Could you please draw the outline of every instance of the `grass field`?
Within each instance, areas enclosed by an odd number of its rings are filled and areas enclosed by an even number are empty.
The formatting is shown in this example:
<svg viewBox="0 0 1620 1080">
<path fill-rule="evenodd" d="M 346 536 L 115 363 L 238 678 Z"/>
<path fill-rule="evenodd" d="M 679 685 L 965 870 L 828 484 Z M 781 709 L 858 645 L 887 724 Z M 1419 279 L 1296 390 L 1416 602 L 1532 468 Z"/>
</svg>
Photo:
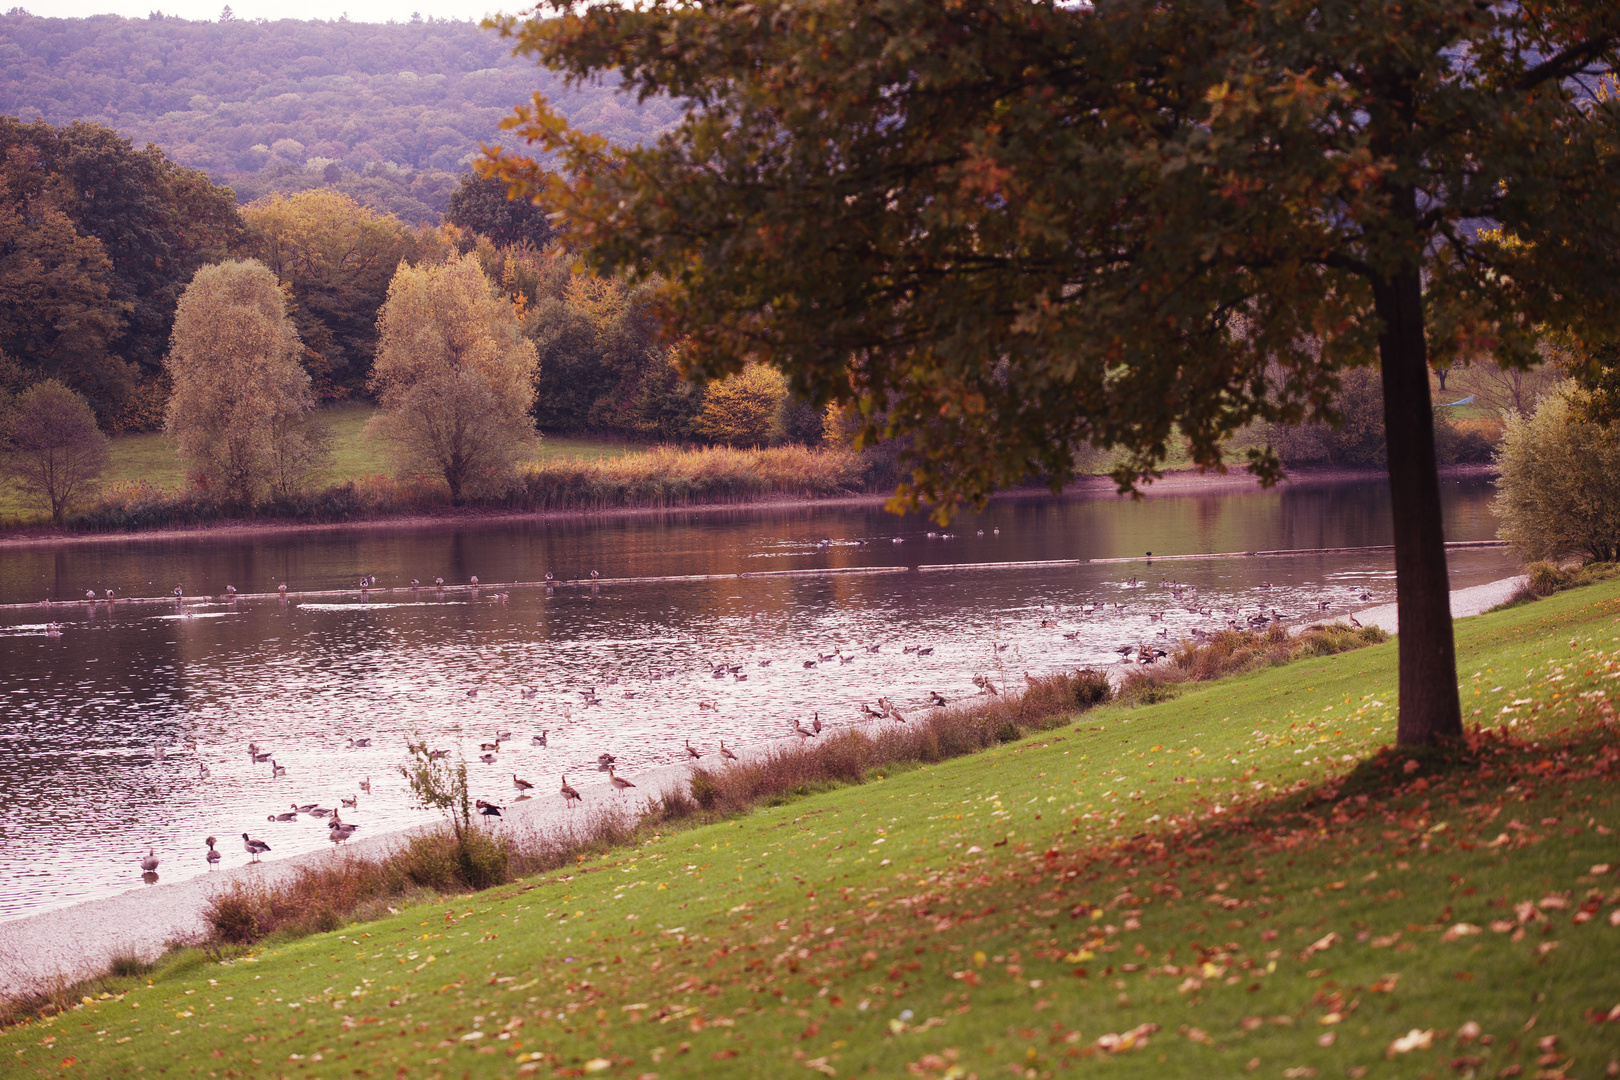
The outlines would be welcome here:
<svg viewBox="0 0 1620 1080">
<path fill-rule="evenodd" d="M 322 482 L 328 484 L 393 473 L 384 445 L 364 437 L 364 429 L 375 408 L 365 404 L 334 406 L 321 411 L 322 418 L 331 426 L 333 435 L 331 464 Z M 112 440 L 112 458 L 104 482 L 144 480 L 160 488 L 178 490 L 184 485 L 184 472 L 172 439 L 160 433 L 118 436 Z M 531 461 L 542 464 L 562 460 L 610 460 L 643 450 L 642 446 L 620 442 L 546 436 Z M 29 523 L 48 520 L 48 516 L 25 507 L 8 485 L 0 485 L 0 523 Z"/>
<path fill-rule="evenodd" d="M 793 800 L 736 820 L 680 831 L 559 873 L 215 962 L 193 951 L 150 976 L 118 979 L 60 1016 L 0 1033 L 5 1074 L 447 1077 L 580 1076 L 672 1077 L 851 1076 L 1038 1079 L 1099 1069 L 1121 1077 L 1592 1077 L 1620 1075 L 1620 857 L 1613 699 L 1620 687 L 1620 583 L 1607 582 L 1457 625 L 1465 715 L 1489 729 L 1460 757 L 1379 753 L 1393 736 L 1394 642 L 1202 686 L 1160 705 L 1093 709 L 1069 727 L 971 756 Z"/>
</svg>

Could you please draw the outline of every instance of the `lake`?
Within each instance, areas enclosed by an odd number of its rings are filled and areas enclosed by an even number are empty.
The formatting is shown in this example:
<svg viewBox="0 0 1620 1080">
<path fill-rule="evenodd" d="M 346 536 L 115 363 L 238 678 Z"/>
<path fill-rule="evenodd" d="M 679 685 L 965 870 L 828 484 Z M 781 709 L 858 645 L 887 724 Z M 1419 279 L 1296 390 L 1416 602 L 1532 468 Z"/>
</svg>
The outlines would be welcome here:
<svg viewBox="0 0 1620 1080">
<path fill-rule="evenodd" d="M 396 770 L 410 736 L 468 754 L 474 795 L 506 803 L 515 771 L 553 800 L 560 773 L 591 797 L 607 789 L 595 758 L 610 751 L 626 775 L 683 762 L 685 740 L 706 752 L 785 736 L 815 715 L 834 728 L 861 722 L 860 705 L 886 695 L 904 711 L 976 694 L 975 675 L 1017 688 L 1027 673 L 1118 664 L 1121 645 L 1171 641 L 1234 616 L 1274 610 L 1300 624 L 1393 599 L 1393 557 L 1387 552 L 1318 553 L 1285 557 L 1165 561 L 1169 555 L 1387 545 L 1392 531 L 1385 485 L 1356 482 L 1117 499 L 1006 497 L 942 530 L 922 517 L 895 518 L 873 504 L 776 507 L 141 539 L 8 549 L 0 557 L 0 605 L 0 640 L 0 920 L 141 886 L 139 858 L 155 849 L 164 880 L 205 872 L 203 837 L 219 836 L 227 867 L 247 860 L 239 834 L 266 838 L 276 858 L 328 846 L 320 821 L 267 822 L 276 811 L 358 795 L 359 806 L 342 814 L 370 835 L 423 822 Z M 1448 541 L 1493 539 L 1490 482 L 1470 479 L 1443 484 Z M 1504 548 L 1453 550 L 1453 587 L 1492 581 L 1518 571 Z M 113 588 L 117 597 L 162 596 L 181 583 L 184 602 L 38 605 Z M 1128 562 L 976 568 L 976 564 L 1124 558 Z M 270 595 L 284 581 L 294 596 L 208 601 L 227 589 Z M 481 589 L 409 589 L 410 578 L 461 586 L 477 574 Z M 512 731 L 491 765 L 476 758 L 498 731 Z M 576 586 L 501 588 L 490 583 L 539 582 L 547 572 Z M 285 775 L 249 758 L 249 742 L 271 751 Z M 792 570 L 836 573 L 696 578 Z"/>
</svg>

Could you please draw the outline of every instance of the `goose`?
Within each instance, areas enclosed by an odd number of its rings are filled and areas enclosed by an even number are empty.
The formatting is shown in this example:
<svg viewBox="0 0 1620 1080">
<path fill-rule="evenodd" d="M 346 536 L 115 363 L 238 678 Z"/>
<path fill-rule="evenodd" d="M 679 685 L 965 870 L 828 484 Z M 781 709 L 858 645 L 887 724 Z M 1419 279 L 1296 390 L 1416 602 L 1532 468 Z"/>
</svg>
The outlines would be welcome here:
<svg viewBox="0 0 1620 1080">
<path fill-rule="evenodd" d="M 60 636 L 61 632 L 61 625 L 54 621 L 52 621 L 46 625 L 46 632 L 48 636 Z"/>
<path fill-rule="evenodd" d="M 363 738 L 357 739 L 350 737 L 348 740 L 348 749 L 371 747 L 372 742 L 371 738 Z"/>
<path fill-rule="evenodd" d="M 497 760 L 495 753 L 484 753 L 479 756 L 480 761 L 487 764 L 493 764 Z"/>
<path fill-rule="evenodd" d="M 514 772 L 513 777 L 513 786 L 521 793 L 526 793 L 532 789 L 534 785 L 530 782 L 520 778 Z"/>
<path fill-rule="evenodd" d="M 560 792 L 565 800 L 565 805 L 571 807 L 574 802 L 583 800 L 579 792 L 567 783 L 565 774 L 561 776 L 562 781 Z"/>
<path fill-rule="evenodd" d="M 865 651 L 870 654 L 878 654 L 881 648 L 881 643 L 865 646 Z"/>
<path fill-rule="evenodd" d="M 318 818 L 335 817 L 336 811 L 325 808 L 317 807 L 307 812 L 310 816 Z"/>
<path fill-rule="evenodd" d="M 295 820 L 297 816 L 297 812 L 283 812 L 285 813 L 267 815 L 267 821 L 278 822 L 286 822 Z"/>
<path fill-rule="evenodd" d="M 981 537 L 985 535 L 984 529 L 978 529 L 976 533 L 977 536 Z"/>
<path fill-rule="evenodd" d="M 553 573 L 548 571 L 544 576 L 544 581 L 549 584 L 554 582 L 554 577 Z"/>
<path fill-rule="evenodd" d="M 1165 614 L 1164 610 L 1156 612 L 1150 612 L 1149 617 L 1152 622 L 1162 621 Z"/>
<path fill-rule="evenodd" d="M 97 595 L 93 589 L 88 589 L 86 593 L 85 597 L 88 602 L 95 603 L 97 599 Z"/>
<path fill-rule="evenodd" d="M 702 754 L 690 746 L 689 737 L 685 742 L 685 751 L 693 761 L 701 758 Z"/>
<path fill-rule="evenodd" d="M 706 701 L 699 701 L 699 706 L 700 710 L 711 710 L 718 711 L 718 706 L 714 702 Z"/>
<path fill-rule="evenodd" d="M 1158 631 L 1156 636 L 1162 639 L 1168 639 L 1169 629 L 1167 628 L 1163 628 Z"/>
<path fill-rule="evenodd" d="M 285 775 L 287 771 L 286 767 L 276 764 L 272 758 L 271 763 L 273 772 L 272 773 L 273 778 Z"/>
<path fill-rule="evenodd" d="M 931 645 L 927 647 L 919 647 L 917 650 L 917 656 L 925 656 L 932 655 L 935 650 Z"/>
<path fill-rule="evenodd" d="M 211 775 L 211 771 L 206 763 L 199 763 L 199 779 L 208 779 Z"/>
<path fill-rule="evenodd" d="M 748 673 L 733 673 L 734 681 L 740 682 L 748 680 Z"/>
<path fill-rule="evenodd" d="M 1079 631 L 1074 632 L 1067 632 L 1062 635 L 1065 640 L 1076 640 L 1079 635 Z"/>
<path fill-rule="evenodd" d="M 724 746 L 723 740 L 721 740 L 720 747 L 720 753 L 724 759 L 734 761 L 738 760 L 737 756 L 729 749 Z"/>
<path fill-rule="evenodd" d="M 283 597 L 286 597 L 288 586 L 283 582 L 278 587 L 278 594 Z"/>
<path fill-rule="evenodd" d="M 1318 611 L 1325 611 L 1329 609 L 1331 605 L 1331 601 L 1327 600 L 1320 600 L 1317 605 Z"/>
<path fill-rule="evenodd" d="M 846 664 L 853 663 L 857 657 L 853 654 L 848 656 L 839 655 L 839 662 L 842 664 Z"/>
<path fill-rule="evenodd" d="M 869 718 L 880 719 L 885 715 L 881 710 L 875 709 L 862 701 L 861 706 L 861 713 Z"/>
<path fill-rule="evenodd" d="M 251 751 L 250 753 L 253 761 L 257 763 L 264 763 L 273 759 L 273 752 L 266 751 L 262 752 Z"/>
<path fill-rule="evenodd" d="M 817 661 L 811 660 L 807 660 L 803 662 L 803 669 L 814 669 L 817 665 Z"/>
<path fill-rule="evenodd" d="M 1360 628 L 1363 626 L 1352 614 L 1347 617 L 1351 626 L 1355 628 Z"/>
<path fill-rule="evenodd" d="M 629 781 L 616 776 L 611 766 L 608 769 L 610 782 L 616 790 L 622 794 L 627 789 L 637 786 Z"/>
<path fill-rule="evenodd" d="M 478 688 L 474 687 L 466 691 L 466 697 L 470 699 L 478 697 Z"/>
<path fill-rule="evenodd" d="M 292 804 L 292 808 L 295 812 L 308 814 L 318 808 L 318 803 L 311 803 L 302 805 Z"/>
<path fill-rule="evenodd" d="M 1268 581 L 1263 583 L 1258 587 L 1262 590 L 1271 590 L 1273 586 L 1271 582 Z"/>
<path fill-rule="evenodd" d="M 105 598 L 110 604 L 114 599 L 114 590 L 109 588 L 110 589 L 105 590 Z"/>
<path fill-rule="evenodd" d="M 930 691 L 930 699 L 932 704 L 937 707 L 942 707 L 946 705 L 947 701 L 942 695 L 935 691 Z"/>
<path fill-rule="evenodd" d="M 903 647 L 903 654 L 915 654 L 918 650 L 919 646 L 915 645 L 911 645 Z"/>
<path fill-rule="evenodd" d="M 442 589 L 444 584 L 444 580 L 441 576 L 434 579 L 435 588 Z"/>
<path fill-rule="evenodd" d="M 1006 651 L 1010 646 L 1004 643 L 994 643 L 994 651 L 998 653 Z"/>
<path fill-rule="evenodd" d="M 478 576 L 474 575 L 470 577 L 470 585 L 475 588 L 478 586 L 479 582 Z"/>
<path fill-rule="evenodd" d="M 154 872 L 157 868 L 159 864 L 159 860 L 155 856 L 155 850 L 150 847 L 148 856 L 143 859 L 140 864 L 143 872 Z"/>
<path fill-rule="evenodd" d="M 237 590 L 234 585 L 230 585 L 228 584 L 225 589 L 226 595 L 234 597 L 237 593 Z"/>
<path fill-rule="evenodd" d="M 521 686 L 519 691 L 521 700 L 534 700 L 538 695 L 538 687 L 528 688 L 522 688 Z"/>
<path fill-rule="evenodd" d="M 814 737 L 816 733 L 804 727 L 798 721 L 790 720 L 794 733 L 802 738 L 809 738 Z"/>
<path fill-rule="evenodd" d="M 437 750 L 430 750 L 427 755 L 429 760 L 437 760 L 447 758 L 450 751 L 442 749 Z"/>
<path fill-rule="evenodd" d="M 329 839 L 335 844 L 345 842 L 350 838 L 359 827 L 358 825 L 333 821 L 329 826 Z"/>
<path fill-rule="evenodd" d="M 172 593 L 173 596 L 178 599 L 182 598 L 183 594 L 183 584 L 177 584 Z"/>
<path fill-rule="evenodd" d="M 1113 605 L 1116 614 L 1122 614 L 1125 610 L 1125 605 L 1121 603 L 1115 602 Z"/>
<path fill-rule="evenodd" d="M 242 835 L 245 850 L 249 853 L 253 862 L 258 862 L 261 854 L 270 851 L 271 847 L 266 842 L 252 838 L 245 831 Z"/>
<path fill-rule="evenodd" d="M 539 734 L 532 737 L 531 744 L 537 746 L 546 747 L 548 744 L 548 733 L 549 729 L 545 729 Z"/>
<path fill-rule="evenodd" d="M 222 857 L 221 853 L 214 848 L 217 841 L 215 837 L 209 836 L 205 841 L 207 848 L 207 852 L 205 856 L 206 861 L 211 865 L 219 862 Z"/>
<path fill-rule="evenodd" d="M 369 775 L 358 784 L 360 790 L 368 794 L 371 792 L 371 784 Z"/>
<path fill-rule="evenodd" d="M 590 579 L 596 580 L 600 578 L 599 572 L 593 569 L 590 573 Z"/>
<path fill-rule="evenodd" d="M 496 739 L 497 743 L 507 741 L 511 741 L 514 733 L 510 730 L 497 730 L 496 735 Z"/>
<path fill-rule="evenodd" d="M 410 588 L 414 590 L 419 588 L 420 584 L 419 579 L 415 578 L 411 578 L 409 584 Z"/>
<path fill-rule="evenodd" d="M 1373 595 L 1370 591 L 1363 589 L 1358 595 L 1358 599 L 1362 601 L 1369 601 L 1373 599 Z"/>
<path fill-rule="evenodd" d="M 819 714 L 817 711 L 813 716 L 812 731 L 819 736 L 822 730 L 822 725 L 819 719 Z"/>
<path fill-rule="evenodd" d="M 340 797 L 340 801 L 343 807 L 356 809 L 358 804 L 358 795 L 350 797 Z"/>
<path fill-rule="evenodd" d="M 478 800 L 477 807 L 480 814 L 487 817 L 502 817 L 501 807 L 483 800 Z"/>
<path fill-rule="evenodd" d="M 907 719 L 892 703 L 888 703 L 887 708 L 888 716 L 897 722 L 906 723 Z"/>
<path fill-rule="evenodd" d="M 605 767 L 616 763 L 616 757 L 610 753 L 604 752 L 599 755 L 597 759 L 599 766 Z"/>
<path fill-rule="evenodd" d="M 759 661 L 759 667 L 764 668 L 769 667 L 773 661 L 769 659 Z"/>
</svg>

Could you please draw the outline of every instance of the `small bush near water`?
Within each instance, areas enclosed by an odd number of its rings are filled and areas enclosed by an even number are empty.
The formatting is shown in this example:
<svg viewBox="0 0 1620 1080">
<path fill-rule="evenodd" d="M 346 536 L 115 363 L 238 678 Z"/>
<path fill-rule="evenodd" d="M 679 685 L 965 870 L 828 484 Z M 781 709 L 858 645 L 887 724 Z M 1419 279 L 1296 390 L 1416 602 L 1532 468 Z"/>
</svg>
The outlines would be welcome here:
<svg viewBox="0 0 1620 1080">
<path fill-rule="evenodd" d="M 1550 561 L 1537 561 L 1526 566 L 1526 582 L 1506 601 L 1492 610 L 1502 610 L 1547 597 L 1559 592 L 1620 576 L 1620 562 L 1594 562 L 1578 567 L 1566 568 Z"/>
</svg>

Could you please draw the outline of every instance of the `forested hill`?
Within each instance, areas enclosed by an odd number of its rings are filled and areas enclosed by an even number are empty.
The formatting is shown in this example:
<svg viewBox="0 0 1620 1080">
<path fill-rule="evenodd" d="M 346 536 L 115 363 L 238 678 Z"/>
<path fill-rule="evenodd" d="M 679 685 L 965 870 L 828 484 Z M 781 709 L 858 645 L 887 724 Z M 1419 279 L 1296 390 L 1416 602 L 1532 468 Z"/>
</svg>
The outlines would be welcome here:
<svg viewBox="0 0 1620 1080">
<path fill-rule="evenodd" d="M 552 74 L 510 54 L 508 42 L 470 22 L 430 20 L 396 24 L 307 21 L 190 21 L 154 15 L 143 20 L 104 15 L 85 19 L 38 18 L 16 9 L 0 18 L 0 113 L 63 124 L 79 118 L 103 124 L 142 144 L 154 142 L 174 160 L 203 170 L 247 201 L 266 193 L 332 185 L 370 206 L 413 222 L 436 221 L 480 142 L 500 142 L 499 120 L 536 90 L 546 93 L 574 123 L 626 144 L 650 138 L 676 118 L 675 106 L 660 100 L 640 106 L 606 86 L 567 91 Z"/>
</svg>

